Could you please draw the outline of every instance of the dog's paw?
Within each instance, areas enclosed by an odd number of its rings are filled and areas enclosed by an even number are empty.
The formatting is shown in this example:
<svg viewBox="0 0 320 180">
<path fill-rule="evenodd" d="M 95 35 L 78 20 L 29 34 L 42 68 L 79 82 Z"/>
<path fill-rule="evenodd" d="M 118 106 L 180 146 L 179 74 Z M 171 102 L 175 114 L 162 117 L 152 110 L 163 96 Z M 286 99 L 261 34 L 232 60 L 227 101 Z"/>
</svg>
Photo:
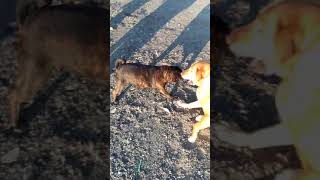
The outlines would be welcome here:
<svg viewBox="0 0 320 180">
<path fill-rule="evenodd" d="M 191 143 L 188 141 L 187 141 L 183 143 L 182 146 L 184 149 L 191 150 L 195 148 L 196 146 L 196 144 L 195 143 Z"/>
<path fill-rule="evenodd" d="M 110 104 L 113 105 L 118 105 L 119 104 L 119 100 L 116 96 L 115 98 L 111 98 Z"/>
<path fill-rule="evenodd" d="M 187 103 L 185 103 L 180 100 L 175 101 L 176 104 L 180 107 L 181 107 L 185 108 L 186 104 Z"/>
<path fill-rule="evenodd" d="M 191 143 L 195 143 L 196 139 L 196 138 L 191 136 L 191 137 L 188 138 L 188 141 Z"/>
</svg>

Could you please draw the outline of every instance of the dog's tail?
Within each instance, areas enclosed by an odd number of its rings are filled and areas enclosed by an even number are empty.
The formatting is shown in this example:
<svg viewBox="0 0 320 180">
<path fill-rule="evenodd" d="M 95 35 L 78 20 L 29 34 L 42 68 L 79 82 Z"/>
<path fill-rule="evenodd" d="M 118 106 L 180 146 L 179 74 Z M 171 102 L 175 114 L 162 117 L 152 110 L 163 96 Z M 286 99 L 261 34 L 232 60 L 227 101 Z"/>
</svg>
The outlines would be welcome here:
<svg viewBox="0 0 320 180">
<path fill-rule="evenodd" d="M 17 18 L 17 25 L 18 27 L 24 24 L 27 18 L 31 16 L 36 15 L 39 10 L 45 7 L 47 7 L 51 5 L 52 4 L 52 0 L 42 0 L 41 2 L 31 1 L 33 2 L 22 1 L 22 0 L 17 2 L 16 16 Z"/>
<path fill-rule="evenodd" d="M 121 59 L 117 59 L 115 63 L 115 68 L 118 69 L 120 65 L 124 64 L 127 62 L 125 60 Z"/>
</svg>

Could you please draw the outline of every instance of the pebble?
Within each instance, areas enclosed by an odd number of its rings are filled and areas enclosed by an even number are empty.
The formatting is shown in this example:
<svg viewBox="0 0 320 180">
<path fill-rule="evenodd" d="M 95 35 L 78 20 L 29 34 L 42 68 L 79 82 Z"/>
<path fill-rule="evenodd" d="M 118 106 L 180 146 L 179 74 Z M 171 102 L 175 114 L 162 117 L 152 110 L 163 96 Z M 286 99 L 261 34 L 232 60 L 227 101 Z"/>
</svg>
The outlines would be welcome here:
<svg viewBox="0 0 320 180">
<path fill-rule="evenodd" d="M 1 162 L 4 163 L 11 163 L 17 161 L 19 155 L 20 149 L 18 147 L 8 152 L 8 153 L 1 157 Z"/>
<path fill-rule="evenodd" d="M 170 110 L 166 108 L 161 107 L 163 108 L 162 109 L 166 112 L 170 114 Z"/>
<path fill-rule="evenodd" d="M 78 88 L 76 84 L 72 84 L 67 86 L 66 85 L 65 90 L 70 91 L 72 91 Z"/>
<path fill-rule="evenodd" d="M 114 114 L 116 112 L 116 108 L 112 108 L 110 111 L 110 114 Z"/>
</svg>

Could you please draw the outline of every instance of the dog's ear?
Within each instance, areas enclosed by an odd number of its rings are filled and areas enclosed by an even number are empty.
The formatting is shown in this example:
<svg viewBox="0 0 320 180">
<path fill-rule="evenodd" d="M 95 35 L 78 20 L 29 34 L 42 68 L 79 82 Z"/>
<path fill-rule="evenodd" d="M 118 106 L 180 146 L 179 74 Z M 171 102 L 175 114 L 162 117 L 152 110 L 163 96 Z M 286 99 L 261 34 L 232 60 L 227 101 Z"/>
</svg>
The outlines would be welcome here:
<svg viewBox="0 0 320 180">
<path fill-rule="evenodd" d="M 301 42 L 302 38 L 301 39 L 302 34 L 301 25 L 297 24 L 298 21 L 297 21 L 293 19 L 290 19 L 285 22 L 280 20 L 277 23 L 276 29 L 274 37 L 274 42 L 275 52 L 277 56 L 275 56 L 280 58 L 276 60 L 281 64 L 286 64 L 289 59 L 297 53 L 298 48 L 298 44 L 299 44 L 303 43 Z"/>
<path fill-rule="evenodd" d="M 201 65 L 197 67 L 196 73 L 198 77 L 199 80 L 204 78 L 210 75 L 210 67 L 203 65 Z"/>
</svg>

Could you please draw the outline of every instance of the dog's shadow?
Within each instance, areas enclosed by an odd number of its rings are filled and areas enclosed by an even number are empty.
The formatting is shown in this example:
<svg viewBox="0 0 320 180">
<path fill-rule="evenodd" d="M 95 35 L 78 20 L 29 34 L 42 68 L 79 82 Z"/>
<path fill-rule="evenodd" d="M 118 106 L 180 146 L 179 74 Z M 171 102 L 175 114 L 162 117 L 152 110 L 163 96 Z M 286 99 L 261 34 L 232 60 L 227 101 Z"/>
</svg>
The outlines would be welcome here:
<svg viewBox="0 0 320 180">
<path fill-rule="evenodd" d="M 275 99 L 273 96 L 267 94 L 266 95 L 264 91 L 256 89 L 243 85 L 244 86 L 238 85 L 240 86 L 234 86 L 234 89 L 238 89 L 238 91 L 243 98 L 249 99 L 248 103 L 248 119 L 251 123 L 247 123 L 255 125 L 252 127 L 248 126 L 250 125 L 242 126 L 246 130 L 250 131 L 254 131 L 256 129 L 272 126 L 279 123 L 280 121 L 278 112 L 276 108 Z M 255 105 L 250 105 L 249 106 L 249 102 L 251 104 L 251 102 L 255 102 Z M 256 123 L 252 123 L 252 119 L 253 121 L 254 119 Z"/>
<path fill-rule="evenodd" d="M 236 97 L 232 95 L 219 95 L 214 97 L 214 104 L 213 108 L 214 114 L 219 114 L 223 117 L 223 121 L 231 122 L 236 124 L 243 130 L 249 133 L 268 127 L 272 126 L 280 122 L 278 112 L 276 108 L 275 101 L 274 97 L 265 93 L 265 91 L 253 88 L 247 85 L 241 84 L 234 84 L 231 88 L 236 91 L 238 95 L 241 100 L 240 104 L 239 99 L 235 99 Z"/>
<path fill-rule="evenodd" d="M 193 102 L 197 100 L 196 93 L 196 88 L 195 86 L 191 86 L 184 83 L 185 82 L 181 80 L 176 83 L 170 83 L 170 84 L 166 86 L 166 88 L 170 93 L 174 98 L 175 96 L 175 100 L 181 100 L 187 103 Z"/>
</svg>

